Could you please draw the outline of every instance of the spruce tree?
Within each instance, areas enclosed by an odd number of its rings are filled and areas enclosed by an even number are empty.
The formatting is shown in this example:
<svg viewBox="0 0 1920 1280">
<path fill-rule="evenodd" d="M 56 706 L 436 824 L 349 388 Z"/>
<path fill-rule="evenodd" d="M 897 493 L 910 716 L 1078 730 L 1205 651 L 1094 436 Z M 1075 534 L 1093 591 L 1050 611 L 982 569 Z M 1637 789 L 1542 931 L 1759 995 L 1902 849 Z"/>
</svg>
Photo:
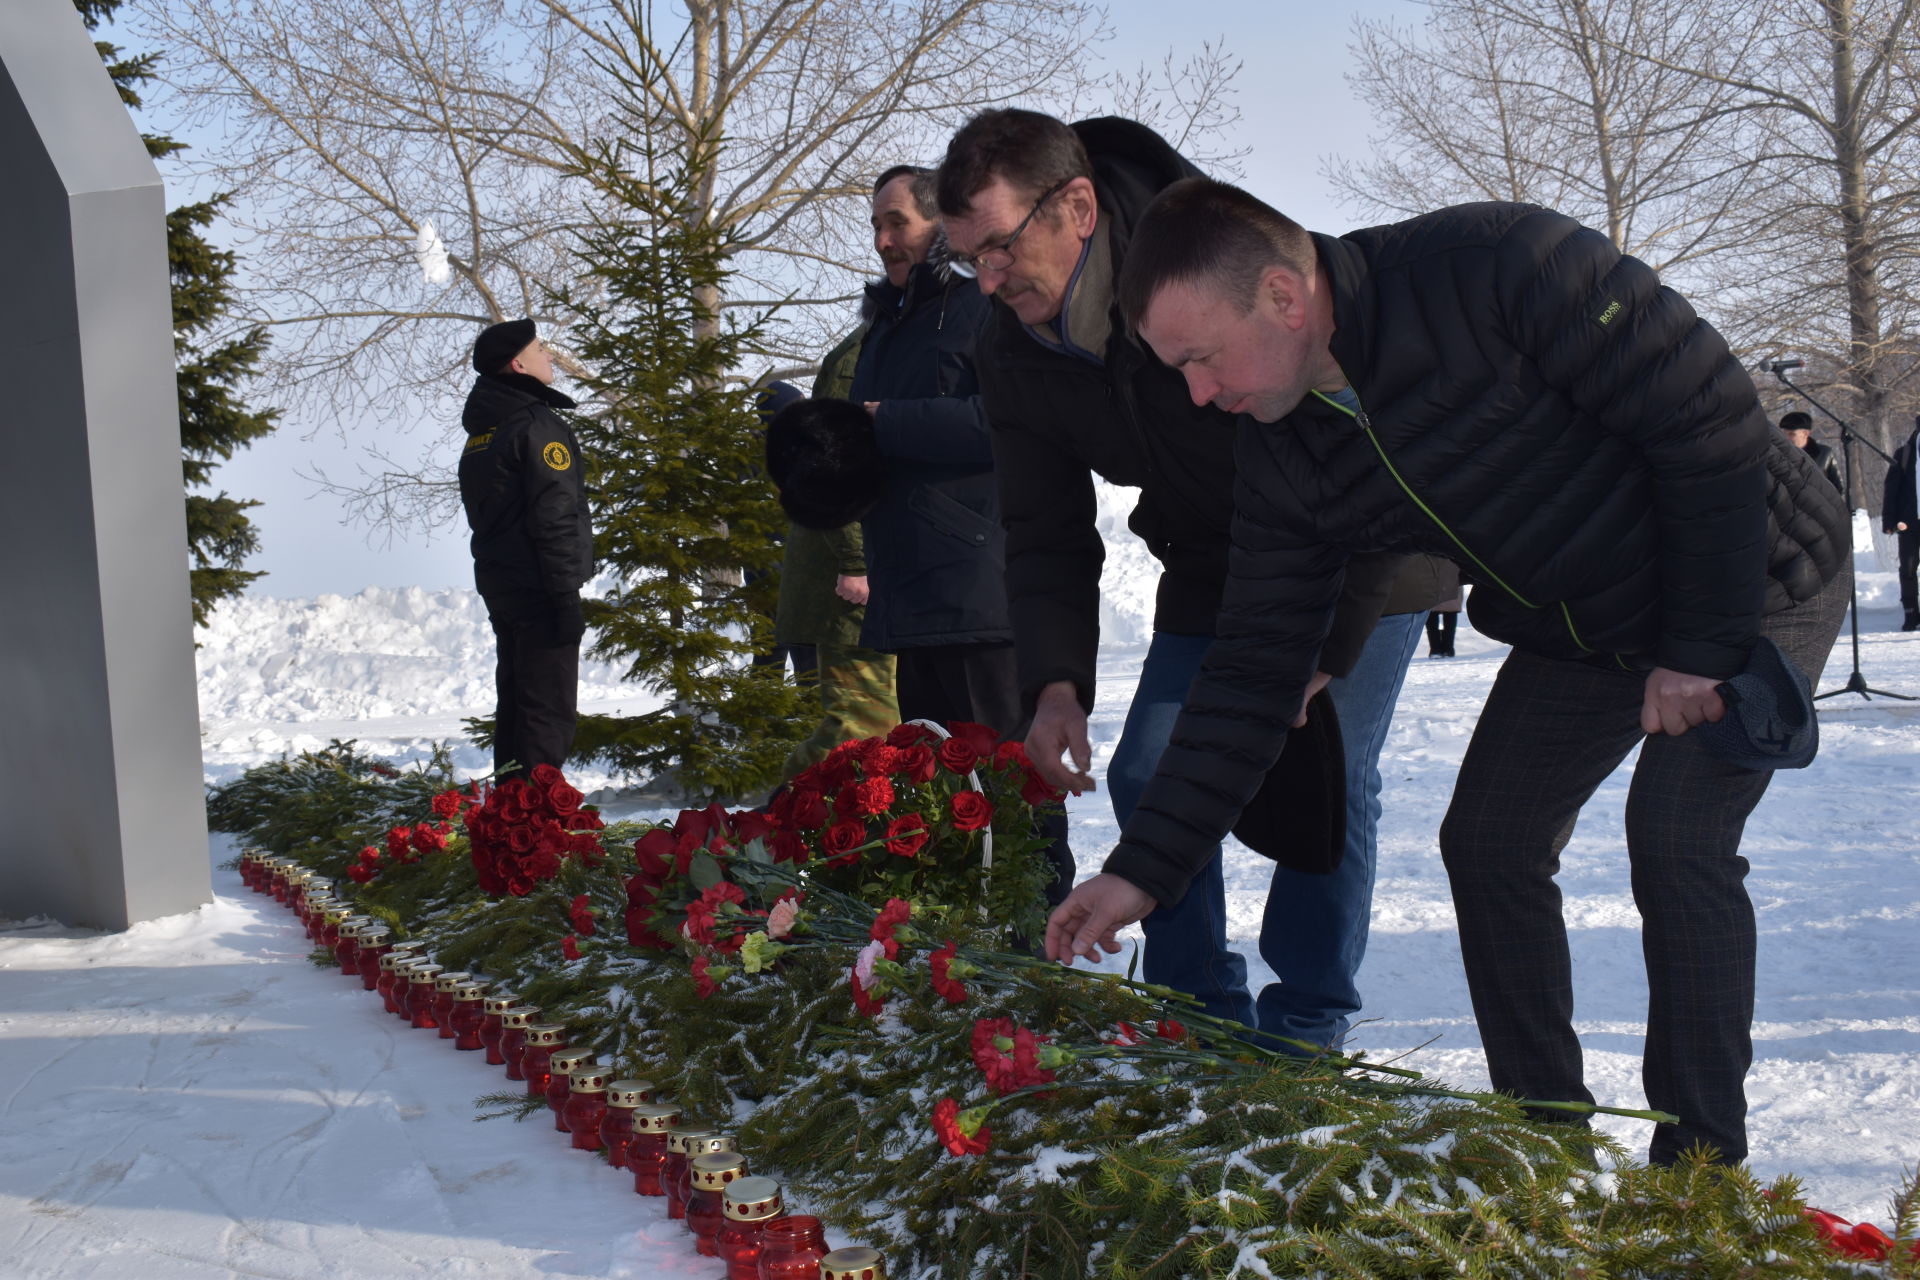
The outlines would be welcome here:
<svg viewBox="0 0 1920 1280">
<path fill-rule="evenodd" d="M 702 199 L 717 149 L 709 137 L 682 146 L 663 142 L 648 118 L 640 85 L 629 85 L 628 104 L 614 115 L 613 141 L 596 141 L 569 157 L 575 178 L 592 182 L 604 196 L 603 211 L 578 240 L 579 279 L 555 299 L 571 317 L 570 345 L 593 374 L 584 380 L 594 395 L 578 421 L 595 520 L 598 559 L 616 581 L 586 612 L 597 633 L 594 656 L 627 660 L 627 677 L 667 700 L 649 715 L 581 717 L 575 753 L 660 779 L 690 801 L 747 796 L 771 786 L 791 746 L 810 726 L 815 700 L 784 680 L 783 669 L 749 662 L 771 644 L 770 604 L 786 521 L 763 469 L 764 444 L 753 391 L 734 375 L 755 353 L 765 315 L 743 322 L 720 310 L 735 240 L 706 216 Z"/>
<path fill-rule="evenodd" d="M 257 369 L 268 340 L 259 326 L 221 341 L 214 332 L 231 309 L 235 254 L 215 248 L 203 235 L 228 197 L 221 195 L 169 211 L 166 223 L 188 541 L 191 558 L 190 585 L 194 622 L 204 626 L 218 601 L 239 594 L 263 572 L 240 568 L 246 557 L 259 548 L 258 532 L 245 513 L 258 502 L 192 492 L 208 485 L 215 466 L 276 428 L 277 410 L 249 410 L 236 388 Z M 115 44 L 97 40 L 95 46 L 128 109 L 140 108 L 139 87 L 154 77 L 159 55 L 151 52 L 128 58 Z M 73 0 L 90 32 L 111 18 L 123 0 Z M 185 149 L 187 145 L 167 136 L 142 132 L 147 151 L 155 160 Z"/>
</svg>

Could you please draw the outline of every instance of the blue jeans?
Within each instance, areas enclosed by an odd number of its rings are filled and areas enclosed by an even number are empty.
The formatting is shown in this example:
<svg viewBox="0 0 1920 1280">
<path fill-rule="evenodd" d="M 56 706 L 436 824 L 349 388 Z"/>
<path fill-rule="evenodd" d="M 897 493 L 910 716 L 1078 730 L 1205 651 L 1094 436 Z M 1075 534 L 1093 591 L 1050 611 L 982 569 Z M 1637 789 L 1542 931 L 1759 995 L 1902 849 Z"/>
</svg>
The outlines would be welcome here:
<svg viewBox="0 0 1920 1280">
<path fill-rule="evenodd" d="M 1274 870 L 1261 931 L 1260 953 L 1279 981 L 1265 986 L 1256 1001 L 1248 989 L 1246 963 L 1228 944 L 1222 865 L 1217 850 L 1179 905 L 1155 909 L 1142 923 L 1146 936 L 1143 977 L 1198 997 L 1207 1011 L 1285 1037 L 1325 1044 L 1339 1040 L 1361 1003 L 1354 978 L 1365 951 L 1373 886 L 1381 778 L 1376 765 L 1410 658 L 1423 632 L 1424 613 L 1383 616 L 1350 673 L 1330 684 L 1347 755 L 1347 831 L 1342 864 L 1329 876 Z M 1212 637 L 1155 633 L 1120 740 L 1106 775 L 1116 818 L 1123 826 L 1151 778 Z"/>
</svg>

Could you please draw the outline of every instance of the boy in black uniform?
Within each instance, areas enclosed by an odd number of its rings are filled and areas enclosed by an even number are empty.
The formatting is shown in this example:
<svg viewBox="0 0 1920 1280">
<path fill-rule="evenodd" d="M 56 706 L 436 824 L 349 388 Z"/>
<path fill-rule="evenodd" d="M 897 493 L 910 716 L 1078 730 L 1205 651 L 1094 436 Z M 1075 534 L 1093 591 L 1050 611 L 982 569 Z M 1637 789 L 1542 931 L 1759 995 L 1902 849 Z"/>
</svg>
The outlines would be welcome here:
<svg viewBox="0 0 1920 1280">
<path fill-rule="evenodd" d="M 519 776 L 540 763 L 563 766 L 575 732 L 579 644 L 584 628 L 578 591 L 594 572 L 592 538 L 581 463 L 574 434 L 554 409 L 572 409 L 575 401 L 552 389 L 553 363 L 530 318 L 493 325 L 478 337 L 472 358 L 477 377 L 461 417 L 468 439 L 457 471 L 462 499 L 471 528 L 476 586 L 487 606 L 497 645 L 494 767 L 501 776 Z"/>
</svg>

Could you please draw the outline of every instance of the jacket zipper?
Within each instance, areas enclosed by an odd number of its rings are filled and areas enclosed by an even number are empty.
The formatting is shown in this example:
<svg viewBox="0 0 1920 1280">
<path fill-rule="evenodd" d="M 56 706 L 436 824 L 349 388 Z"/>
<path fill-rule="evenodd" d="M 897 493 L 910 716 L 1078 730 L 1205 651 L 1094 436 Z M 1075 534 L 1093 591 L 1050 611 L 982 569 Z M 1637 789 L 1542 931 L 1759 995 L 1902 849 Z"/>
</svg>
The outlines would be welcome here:
<svg viewBox="0 0 1920 1280">
<path fill-rule="evenodd" d="M 1394 480 L 1409 498 L 1472 562 L 1486 576 L 1525 608 L 1536 610 L 1543 607 L 1528 600 L 1503 580 L 1462 541 L 1454 532 L 1414 491 L 1394 465 L 1374 431 L 1370 419 L 1363 409 L 1353 411 L 1315 389 L 1313 395 L 1353 419 L 1366 436 Z M 1578 634 L 1566 604 L 1563 600 L 1557 603 L 1564 623 L 1576 646 L 1584 653 L 1595 653 Z M 1616 653 L 1615 661 L 1624 668 L 1624 663 Z M 1358 404 L 1358 393 L 1355 389 L 1355 399 Z"/>
</svg>

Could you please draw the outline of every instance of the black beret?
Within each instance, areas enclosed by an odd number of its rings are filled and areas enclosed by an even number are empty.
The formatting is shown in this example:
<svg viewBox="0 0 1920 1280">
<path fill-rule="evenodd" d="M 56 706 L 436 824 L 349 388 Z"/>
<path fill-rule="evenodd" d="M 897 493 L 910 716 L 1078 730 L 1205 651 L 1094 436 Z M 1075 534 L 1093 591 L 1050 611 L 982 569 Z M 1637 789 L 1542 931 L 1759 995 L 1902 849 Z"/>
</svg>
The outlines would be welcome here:
<svg viewBox="0 0 1920 1280">
<path fill-rule="evenodd" d="M 766 433 L 767 472 L 779 488 L 780 502 L 792 521 L 807 529 L 836 529 L 861 518 L 877 502 L 886 481 L 886 463 L 875 440 L 872 419 L 862 406 L 838 399 L 808 399 L 789 404 L 774 415 Z"/>
<path fill-rule="evenodd" d="M 472 363 L 476 372 L 484 374 L 498 373 L 537 337 L 535 323 L 530 317 L 496 324 L 484 329 L 475 342 Z"/>
<path fill-rule="evenodd" d="M 1308 702 L 1306 726 L 1291 730 L 1279 757 L 1232 831 L 1251 850 L 1299 873 L 1330 874 L 1343 860 L 1346 832 L 1345 754 L 1337 715 L 1330 697 L 1323 691 Z"/>
</svg>

